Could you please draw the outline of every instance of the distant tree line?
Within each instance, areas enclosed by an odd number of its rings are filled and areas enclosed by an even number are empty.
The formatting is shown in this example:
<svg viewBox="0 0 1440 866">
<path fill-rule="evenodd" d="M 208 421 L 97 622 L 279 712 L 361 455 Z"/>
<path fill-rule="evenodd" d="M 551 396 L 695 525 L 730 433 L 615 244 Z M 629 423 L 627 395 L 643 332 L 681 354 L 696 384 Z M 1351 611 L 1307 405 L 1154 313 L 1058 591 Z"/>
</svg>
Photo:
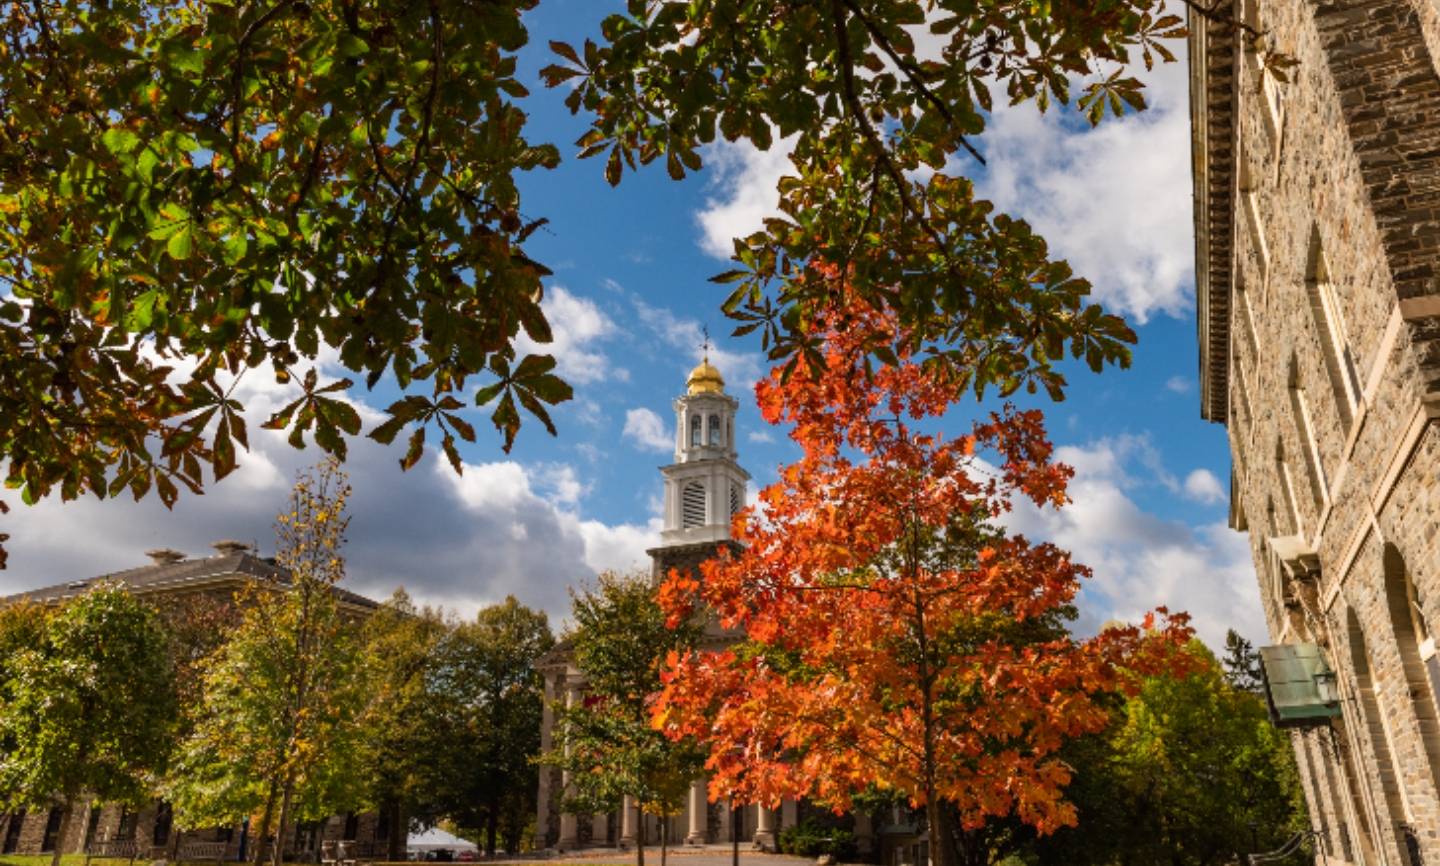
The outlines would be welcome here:
<svg viewBox="0 0 1440 866">
<path fill-rule="evenodd" d="M 341 607 L 335 588 L 344 573 L 345 502 L 350 492 L 342 472 L 329 464 L 300 478 L 278 523 L 277 562 L 290 573 L 288 586 L 257 578 L 233 600 L 196 595 L 154 606 L 115 583 L 102 583 L 61 605 L 15 604 L 0 609 L 0 813 L 61 805 L 64 826 L 84 803 L 169 801 L 176 828 L 188 829 L 251 823 L 250 860 L 279 862 L 294 825 L 348 812 L 374 810 L 388 814 L 391 827 L 444 822 L 481 841 L 486 850 L 518 850 L 534 810 L 542 696 L 534 662 L 555 642 L 545 615 L 508 598 L 464 621 L 415 604 L 402 589 L 367 617 Z M 390 834 L 390 859 L 404 859 L 405 831 Z"/>
</svg>

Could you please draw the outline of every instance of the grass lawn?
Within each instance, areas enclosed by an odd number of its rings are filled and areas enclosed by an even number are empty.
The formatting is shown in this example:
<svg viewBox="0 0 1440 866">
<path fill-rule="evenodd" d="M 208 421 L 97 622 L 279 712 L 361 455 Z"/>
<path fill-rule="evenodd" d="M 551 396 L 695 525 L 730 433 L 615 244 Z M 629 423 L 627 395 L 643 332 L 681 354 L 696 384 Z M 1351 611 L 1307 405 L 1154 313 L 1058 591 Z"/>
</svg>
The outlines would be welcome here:
<svg viewBox="0 0 1440 866">
<path fill-rule="evenodd" d="M 48 854 L 30 855 L 8 854 L 0 856 L 0 866 L 50 866 L 52 855 Z M 61 856 L 61 866 L 83 866 L 86 856 L 82 854 L 70 854 Z M 92 864 L 103 864 L 103 866 L 118 866 L 128 862 L 128 858 L 97 858 L 92 858 Z"/>
</svg>

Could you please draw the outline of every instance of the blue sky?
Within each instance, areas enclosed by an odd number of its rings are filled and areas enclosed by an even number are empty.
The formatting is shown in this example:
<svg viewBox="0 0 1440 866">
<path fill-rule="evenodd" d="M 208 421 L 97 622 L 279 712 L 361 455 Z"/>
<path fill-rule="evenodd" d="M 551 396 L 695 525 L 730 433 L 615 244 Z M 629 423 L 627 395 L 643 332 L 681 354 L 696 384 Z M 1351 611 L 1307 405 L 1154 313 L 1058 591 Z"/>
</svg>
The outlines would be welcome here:
<svg viewBox="0 0 1440 866">
<path fill-rule="evenodd" d="M 735 340 L 718 308 L 723 292 L 705 278 L 725 268 L 728 237 L 752 230 L 771 205 L 785 153 L 724 144 L 708 149 L 705 171 L 682 182 L 671 181 L 658 163 L 609 188 L 599 160 L 576 161 L 572 144 L 586 126 L 537 82 L 548 39 L 578 41 L 598 29 L 600 4 L 592 0 L 547 0 L 526 17 L 533 43 L 522 58 L 522 81 L 533 81 L 529 138 L 557 143 L 567 158 L 559 169 L 521 178 L 524 211 L 551 223 L 533 238 L 529 253 L 554 269 L 545 302 L 557 335 L 555 350 L 578 398 L 559 411 L 556 440 L 531 422 L 511 455 L 503 455 L 482 416 L 480 443 L 464 450 L 468 471 L 458 480 L 431 458 L 402 477 L 396 451 L 358 443 L 349 466 L 355 485 L 349 564 L 353 587 L 379 595 L 402 583 L 420 598 L 466 613 L 509 594 L 563 616 L 567 588 L 600 568 L 640 565 L 655 537 L 660 465 L 668 461 L 672 400 L 697 358 L 703 326 L 717 339 L 714 359 L 741 400 L 739 444 L 742 463 L 762 485 L 795 453 L 782 434 L 761 422 L 745 387 L 764 370 L 757 341 Z M 1023 106 L 998 112 L 981 141 L 991 166 L 960 165 L 1001 208 L 1031 220 L 1095 287 L 1098 299 L 1127 316 L 1141 337 L 1132 369 L 1095 375 L 1075 366 L 1068 400 L 1047 407 L 1052 436 L 1077 470 L 1073 505 L 1060 514 L 1020 513 L 1014 527 L 1069 547 L 1097 572 L 1082 603 L 1084 629 L 1111 617 L 1132 618 L 1158 603 L 1193 611 L 1203 637 L 1214 643 L 1232 624 L 1258 640 L 1264 632 L 1244 537 L 1224 529 L 1229 468 L 1223 428 L 1199 420 L 1192 269 L 1187 98 L 1183 60 L 1150 75 L 1152 110 L 1089 131 L 1075 116 Z M 166 545 L 202 557 L 211 541 L 230 536 L 272 548 L 270 525 L 296 469 L 313 459 L 258 431 L 237 475 L 168 513 L 156 503 L 46 503 L 5 518 L 12 553 L 10 571 L 0 573 L 0 594 L 144 564 L 143 550 Z M 253 418 L 285 399 L 283 387 L 247 380 L 246 397 Z M 355 393 L 363 411 L 386 400 Z"/>
</svg>

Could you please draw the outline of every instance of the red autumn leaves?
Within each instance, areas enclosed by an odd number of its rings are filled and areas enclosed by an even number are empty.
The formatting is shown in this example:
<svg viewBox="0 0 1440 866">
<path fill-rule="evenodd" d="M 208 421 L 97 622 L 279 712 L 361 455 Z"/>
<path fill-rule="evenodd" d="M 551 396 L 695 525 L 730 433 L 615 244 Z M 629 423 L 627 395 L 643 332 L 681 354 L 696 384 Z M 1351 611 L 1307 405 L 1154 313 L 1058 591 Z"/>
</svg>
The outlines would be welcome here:
<svg viewBox="0 0 1440 866">
<path fill-rule="evenodd" d="M 1056 546 L 1006 534 L 996 521 L 1020 502 L 1059 508 L 1072 470 L 1054 462 L 1040 412 L 1007 408 L 974 421 L 958 436 L 938 432 L 959 396 L 940 374 L 911 356 L 871 371 L 864 360 L 877 339 L 897 343 L 890 319 L 873 312 L 837 306 L 829 315 L 823 367 L 799 363 L 787 379 L 779 369 L 756 387 L 760 410 L 771 423 L 790 424 L 803 453 L 733 524 L 743 552 L 709 560 L 698 576 L 671 571 L 658 597 L 674 623 L 705 609 L 745 638 L 727 650 L 671 654 L 653 721 L 673 736 L 693 735 L 710 747 L 711 796 L 776 805 L 781 798 L 810 796 L 843 811 L 867 788 L 895 792 L 941 821 L 940 803 L 968 827 L 1011 813 L 1045 833 L 1076 819 L 1062 795 L 1071 774 L 1056 752 L 1071 737 L 1103 729 L 1109 717 L 1103 699 L 1139 677 L 1180 665 L 1172 649 L 1190 636 L 1183 614 L 1076 640 L 1064 629 L 1065 613 L 1089 571 Z"/>
</svg>

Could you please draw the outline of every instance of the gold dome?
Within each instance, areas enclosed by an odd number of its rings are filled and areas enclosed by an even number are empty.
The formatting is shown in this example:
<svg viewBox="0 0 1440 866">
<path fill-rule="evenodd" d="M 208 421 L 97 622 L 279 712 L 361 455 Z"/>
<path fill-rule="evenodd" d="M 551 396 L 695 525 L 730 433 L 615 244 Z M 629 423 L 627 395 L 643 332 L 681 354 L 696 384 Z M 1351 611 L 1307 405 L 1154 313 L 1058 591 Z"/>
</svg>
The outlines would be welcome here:
<svg viewBox="0 0 1440 866">
<path fill-rule="evenodd" d="M 711 365 L 707 356 L 702 360 L 701 364 L 694 368 L 687 378 L 688 394 L 693 395 L 704 393 L 724 393 L 724 382 L 718 369 Z"/>
</svg>

